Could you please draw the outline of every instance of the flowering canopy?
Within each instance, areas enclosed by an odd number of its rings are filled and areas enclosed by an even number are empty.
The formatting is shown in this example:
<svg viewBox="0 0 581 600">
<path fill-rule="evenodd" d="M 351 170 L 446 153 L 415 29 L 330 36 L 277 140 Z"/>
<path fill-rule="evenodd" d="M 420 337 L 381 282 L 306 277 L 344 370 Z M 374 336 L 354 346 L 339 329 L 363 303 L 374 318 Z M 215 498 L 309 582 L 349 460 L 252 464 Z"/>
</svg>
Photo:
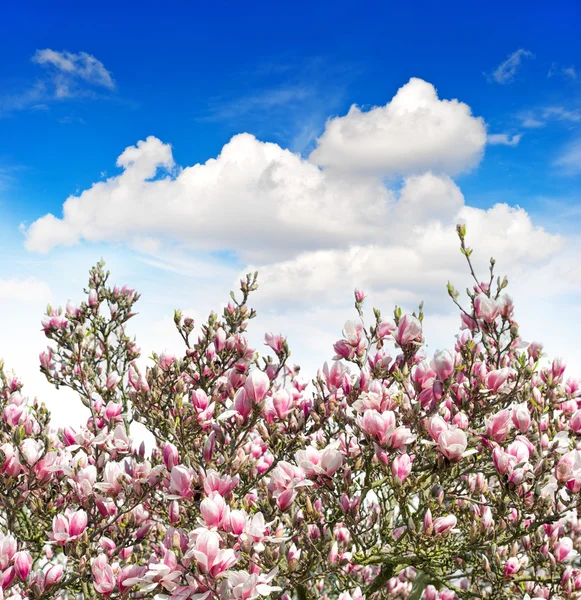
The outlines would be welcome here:
<svg viewBox="0 0 581 600">
<path fill-rule="evenodd" d="M 124 330 L 140 295 L 127 288 L 110 287 L 102 263 L 91 270 L 86 300 L 63 311 L 49 308 L 42 327 L 53 345 L 40 355 L 41 369 L 52 384 L 73 389 L 91 414 L 83 427 L 53 431 L 44 404 L 24 399 L 21 382 L 0 368 L 0 591 L 5 598 L 148 598 L 182 600 L 278 598 L 287 599 L 420 599 L 581 598 L 581 571 L 576 550 L 581 542 L 579 512 L 581 484 L 581 388 L 578 380 L 564 378 L 565 364 L 560 358 L 541 368 L 542 346 L 521 341 L 511 298 L 504 293 L 508 280 L 494 279 L 494 260 L 486 283 L 475 277 L 463 227 L 457 229 L 475 283 L 464 308 L 451 283 L 447 290 L 460 311 L 461 327 L 453 351 L 439 351 L 429 358 L 423 350 L 422 311 L 385 318 L 374 309 L 375 322 L 366 326 L 363 315 L 364 292 L 354 292 L 359 320 L 346 323 L 332 361 L 324 364 L 310 388 L 288 364 L 290 352 L 283 336 L 267 333 L 268 356 L 262 358 L 248 344 L 244 333 L 255 312 L 248 307 L 249 294 L 256 289 L 256 274 L 241 282 L 241 299 L 234 296 L 220 317 L 212 313 L 193 341 L 194 322 L 176 310 L 174 321 L 186 348 L 182 357 L 153 354 L 153 364 L 142 373 L 135 364 L 140 351 Z M 154 435 L 157 445 L 150 456 L 130 438 L 131 423 L 141 423 Z"/>
</svg>

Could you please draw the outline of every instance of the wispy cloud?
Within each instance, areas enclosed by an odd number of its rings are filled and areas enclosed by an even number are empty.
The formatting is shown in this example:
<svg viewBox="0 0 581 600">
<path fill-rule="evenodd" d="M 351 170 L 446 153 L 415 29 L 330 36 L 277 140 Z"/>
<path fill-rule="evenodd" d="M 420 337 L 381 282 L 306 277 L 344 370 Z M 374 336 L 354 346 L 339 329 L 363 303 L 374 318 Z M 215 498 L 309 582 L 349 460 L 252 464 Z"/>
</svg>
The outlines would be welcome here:
<svg viewBox="0 0 581 600">
<path fill-rule="evenodd" d="M 581 122 L 581 109 L 572 109 L 574 110 L 567 109 L 561 106 L 549 106 L 543 110 L 543 115 L 545 119 L 553 118 L 562 121 L 577 122 Z"/>
<path fill-rule="evenodd" d="M 523 112 L 519 115 L 522 127 L 530 129 L 543 127 L 550 121 L 557 121 L 572 124 L 581 123 L 581 109 L 577 108 L 567 108 L 563 106 L 554 105 L 550 106 L 540 107 L 536 109 Z"/>
<path fill-rule="evenodd" d="M 534 128 L 539 128 L 544 126 L 545 122 L 529 114 L 527 115 L 522 115 L 521 117 L 522 123 L 522 127 L 531 129 Z"/>
<path fill-rule="evenodd" d="M 494 81 L 500 84 L 507 84 L 512 82 L 524 58 L 534 58 L 534 55 L 530 51 L 522 49 L 518 49 L 507 57 L 507 59 L 503 62 L 491 73 L 487 75 L 489 81 Z"/>
<path fill-rule="evenodd" d="M 209 114 L 200 118 L 203 121 L 217 121 L 233 119 L 255 111 L 268 110 L 283 107 L 291 106 L 308 99 L 314 94 L 314 89 L 307 85 L 303 84 L 292 84 L 288 85 L 282 84 L 280 86 L 265 90 L 262 93 L 243 96 L 230 100 L 219 102 L 209 110 Z"/>
<path fill-rule="evenodd" d="M 84 119 L 83 118 L 72 115 L 68 115 L 64 117 L 59 119 L 59 123 L 65 125 L 80 124 L 84 124 L 86 123 Z"/>
<path fill-rule="evenodd" d="M 578 73 L 573 64 L 568 67 L 562 67 L 557 63 L 553 63 L 547 75 L 548 78 L 559 76 L 566 79 L 574 80 L 578 78 Z"/>
<path fill-rule="evenodd" d="M 499 134 L 489 134 L 487 137 L 487 143 L 490 145 L 502 145 L 514 147 L 517 146 L 521 139 L 523 134 L 513 134 L 501 133 Z"/>
<path fill-rule="evenodd" d="M 252 64 L 230 76 L 231 88 L 228 93 L 219 97 L 210 98 L 207 105 L 195 119 L 200 122 L 219 122 L 238 131 L 245 130 L 260 136 L 268 136 L 282 142 L 295 152 L 305 152 L 313 147 L 317 136 L 322 133 L 327 117 L 339 109 L 347 88 L 361 71 L 361 66 L 356 64 L 336 64 L 321 56 L 308 58 L 298 62 L 289 56 L 278 56 L 266 63 Z"/>
<path fill-rule="evenodd" d="M 54 86 L 54 92 L 57 98 L 66 98 L 79 93 L 79 83 L 83 82 L 92 86 L 101 87 L 112 90 L 116 87 L 111 74 L 100 61 L 93 56 L 85 52 L 73 53 L 66 51 L 57 51 L 50 49 L 37 50 L 32 58 L 33 62 L 51 69 Z"/>
<path fill-rule="evenodd" d="M 581 139 L 577 139 L 568 145 L 561 154 L 554 162 L 554 166 L 558 168 L 564 175 L 577 175 L 581 173 Z"/>
<path fill-rule="evenodd" d="M 0 96 L 0 117 L 21 110 L 40 108 L 46 109 L 49 103 L 79 97 L 98 98 L 115 90 L 116 85 L 111 73 L 100 60 L 85 52 L 74 53 L 49 49 L 37 50 L 31 58 L 32 62 L 42 67 L 46 71 L 39 79 L 24 90 L 4 94 Z"/>
</svg>

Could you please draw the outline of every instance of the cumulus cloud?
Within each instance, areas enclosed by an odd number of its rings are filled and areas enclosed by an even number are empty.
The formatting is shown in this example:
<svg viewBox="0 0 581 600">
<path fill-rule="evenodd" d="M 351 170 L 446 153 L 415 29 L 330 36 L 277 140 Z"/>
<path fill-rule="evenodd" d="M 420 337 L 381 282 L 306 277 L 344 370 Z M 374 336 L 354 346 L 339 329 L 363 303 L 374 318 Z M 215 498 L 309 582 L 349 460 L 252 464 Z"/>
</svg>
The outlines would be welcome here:
<svg viewBox="0 0 581 600">
<path fill-rule="evenodd" d="M 389 289 L 402 303 L 415 304 L 426 298 L 431 304 L 431 309 L 442 309 L 442 301 L 447 301 L 443 293 L 434 298 L 435 291 L 443 292 L 446 280 L 461 282 L 466 279 L 466 267 L 464 259 L 458 251 L 458 244 L 454 229 L 456 221 L 466 224 L 472 240 L 477 240 L 477 251 L 472 258 L 479 273 L 486 273 L 489 258 L 493 255 L 506 271 L 516 275 L 525 270 L 536 269 L 562 249 L 564 241 L 560 236 L 551 235 L 540 227 L 534 225 L 526 211 L 500 203 L 487 210 L 465 206 L 460 195 L 460 204 L 444 222 L 435 222 L 431 218 L 421 219 L 418 225 L 396 220 L 398 232 L 391 232 L 383 244 L 357 245 L 345 250 L 328 250 L 302 254 L 294 259 L 277 263 L 251 265 L 259 270 L 263 283 L 262 296 L 269 304 L 285 307 L 289 305 L 308 305 L 315 301 L 330 305 L 344 302 L 354 287 L 361 286 L 380 295 Z"/>
<path fill-rule="evenodd" d="M 366 172 L 386 176 L 418 173 L 430 170 L 452 175 L 473 168 L 480 160 L 486 140 L 485 124 L 482 118 L 474 117 L 469 106 L 457 100 L 440 100 L 432 84 L 413 77 L 408 83 L 401 88 L 390 102 L 383 106 L 364 111 L 353 105 L 347 115 L 329 120 L 316 148 L 309 159 L 317 165 L 351 171 Z"/>
<path fill-rule="evenodd" d="M 241 258 L 257 260 L 263 252 L 285 258 L 299 251 L 343 247 L 357 243 L 381 241 L 395 214 L 414 202 L 403 194 L 397 209 L 396 193 L 383 184 L 382 175 L 407 175 L 404 191 L 411 189 L 414 178 L 431 172 L 429 190 L 417 184 L 423 211 L 442 211 L 449 201 L 447 192 L 455 186 L 448 177 L 478 163 L 487 140 L 483 119 L 472 116 L 469 106 L 454 100 L 439 100 L 432 84 L 412 78 L 386 106 L 363 113 L 353 107 L 347 116 L 331 120 L 308 160 L 273 143 L 262 143 L 250 134 L 239 134 L 226 144 L 217 158 L 181 170 L 174 164 L 171 147 L 152 136 L 125 150 L 116 161 L 123 173 L 93 185 L 79 195 L 69 197 L 64 204 L 62 219 L 50 214 L 39 219 L 27 230 L 27 249 L 45 252 L 58 245 L 72 245 L 81 241 L 130 241 L 155 238 L 173 238 L 195 250 L 236 250 Z"/>
<path fill-rule="evenodd" d="M 487 137 L 487 143 L 490 145 L 504 145 L 513 147 L 517 146 L 520 141 L 522 137 L 522 134 L 511 134 L 513 135 L 503 133 L 499 134 L 489 134 Z"/>
<path fill-rule="evenodd" d="M 530 51 L 522 49 L 518 49 L 507 57 L 507 59 L 500 64 L 488 77 L 491 80 L 501 84 L 507 84 L 512 82 L 524 58 L 534 58 L 534 55 Z"/>
<path fill-rule="evenodd" d="M 258 257 L 262 252 L 293 253 L 299 248 L 331 247 L 381 236 L 393 194 L 379 180 L 372 178 L 329 177 L 316 166 L 275 144 L 260 142 L 248 133 L 233 137 L 216 159 L 182 169 L 172 176 L 173 160 L 170 146 L 153 137 L 125 150 L 116 163 L 124 170 L 120 175 L 95 184 L 80 195 L 69 197 L 63 207 L 63 219 L 48 214 L 37 221 L 28 229 L 26 244 L 30 250 L 46 252 L 57 245 L 71 245 L 83 239 L 91 241 L 131 240 L 145 236 L 177 239 L 191 248 L 199 250 L 234 249 L 243 257 Z"/>
<path fill-rule="evenodd" d="M 92 85 L 113 90 L 115 87 L 115 83 L 110 72 L 105 67 L 101 61 L 86 52 L 73 53 L 66 51 L 57 51 L 48 49 L 37 50 L 31 60 L 36 63 L 52 69 L 55 85 L 55 93 L 57 97 L 64 98 L 74 94 L 76 85 L 80 80 Z"/>
<path fill-rule="evenodd" d="M 92 242 L 124 242 L 152 256 L 146 260 L 165 270 L 184 271 L 188 253 L 234 252 L 241 270 L 259 268 L 263 284 L 260 298 L 271 308 L 291 306 L 350 298 L 353 285 L 367 286 L 384 295 L 398 292 L 400 298 L 417 301 L 463 272 L 454 229 L 456 222 L 466 222 L 485 259 L 493 254 L 516 271 L 530 269 L 556 255 L 563 240 L 534 225 L 524 210 L 499 204 L 486 210 L 467 207 L 462 193 L 452 176 L 477 162 L 486 144 L 485 122 L 471 114 L 470 107 L 455 100 L 439 100 L 432 85 L 413 78 L 386 106 L 362 113 L 358 108 L 329 122 L 316 150 L 306 159 L 272 143 L 265 143 L 246 133 L 231 138 L 217 157 L 183 169 L 175 164 L 170 146 L 152 136 L 125 150 L 116 161 L 121 173 L 66 199 L 62 216 L 44 215 L 26 230 L 27 249 L 46 253 L 56 246 Z M 386 183 L 385 174 L 402 176 L 392 185 Z M 176 250 L 173 259 L 166 258 L 168 245 Z M 516 135 L 500 141 L 515 144 Z M 480 266 L 486 271 L 486 259 Z"/>
</svg>

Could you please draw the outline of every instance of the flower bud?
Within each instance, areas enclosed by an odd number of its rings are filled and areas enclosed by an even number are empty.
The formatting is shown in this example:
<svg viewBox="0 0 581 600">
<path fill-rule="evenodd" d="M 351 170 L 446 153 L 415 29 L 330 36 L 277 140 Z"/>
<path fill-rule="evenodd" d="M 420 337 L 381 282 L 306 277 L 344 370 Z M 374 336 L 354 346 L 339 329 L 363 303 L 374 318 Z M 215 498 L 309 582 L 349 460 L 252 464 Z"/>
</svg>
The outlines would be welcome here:
<svg viewBox="0 0 581 600">
<path fill-rule="evenodd" d="M 22 581 L 26 580 L 30 572 L 32 564 L 32 557 L 29 552 L 25 551 L 19 551 L 14 556 L 14 567 L 17 577 Z"/>
</svg>

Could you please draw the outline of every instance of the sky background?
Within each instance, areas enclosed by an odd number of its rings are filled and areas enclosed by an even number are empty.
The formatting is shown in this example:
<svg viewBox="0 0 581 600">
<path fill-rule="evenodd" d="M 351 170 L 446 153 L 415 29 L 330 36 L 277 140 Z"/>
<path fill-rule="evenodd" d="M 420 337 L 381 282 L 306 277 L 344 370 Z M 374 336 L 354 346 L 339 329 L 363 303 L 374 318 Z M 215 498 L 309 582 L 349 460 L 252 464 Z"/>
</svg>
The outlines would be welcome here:
<svg viewBox="0 0 581 600">
<path fill-rule="evenodd" d="M 218 2 L 122 3 L 100 2 L 98 9 L 76 3 L 15 2 L 3 7 L 0 33 L 0 231 L 4 243 L 0 259 L 0 353 L 25 381 L 28 393 L 46 399 L 59 424 L 78 417 L 68 394 L 53 391 L 38 374 L 38 353 L 45 347 L 39 325 L 46 302 L 80 301 L 90 266 L 103 256 L 115 282 L 139 288 L 143 295 L 132 327 L 145 351 L 179 350 L 179 338 L 171 329 L 173 309 L 180 307 L 198 320 L 226 302 L 241 273 L 258 267 L 261 286 L 254 299 L 260 315 L 251 328 L 251 338 L 259 347 L 265 331 L 282 331 L 308 378 L 332 355 L 332 345 L 352 311 L 352 288 L 362 286 L 373 304 L 389 314 L 396 303 L 411 311 L 423 298 L 427 310 L 426 335 L 430 350 L 453 345 L 458 319 L 444 288 L 450 278 L 461 290 L 467 283 L 453 228 L 464 221 L 482 274 L 491 255 L 496 256 L 499 275 L 508 274 L 524 339 L 545 341 L 548 352 L 566 356 L 572 373 L 581 374 L 581 241 L 581 5 L 577 2 L 398 3 L 294 2 L 293 4 Z"/>
</svg>

